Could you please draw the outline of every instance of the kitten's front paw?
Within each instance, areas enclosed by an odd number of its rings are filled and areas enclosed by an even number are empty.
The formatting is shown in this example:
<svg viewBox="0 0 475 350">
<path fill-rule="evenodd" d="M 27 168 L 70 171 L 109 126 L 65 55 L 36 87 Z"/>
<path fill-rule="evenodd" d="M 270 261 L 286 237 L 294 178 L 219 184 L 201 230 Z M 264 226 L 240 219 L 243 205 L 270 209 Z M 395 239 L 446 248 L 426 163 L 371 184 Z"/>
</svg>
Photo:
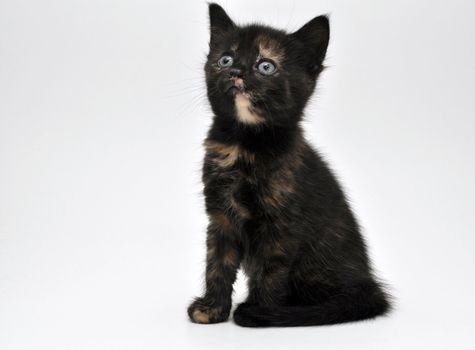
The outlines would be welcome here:
<svg viewBox="0 0 475 350">
<path fill-rule="evenodd" d="M 226 306 L 213 305 L 205 300 L 204 298 L 197 298 L 188 308 L 188 314 L 191 321 L 195 323 L 206 324 L 217 323 L 226 321 L 229 317 L 230 307 Z"/>
</svg>

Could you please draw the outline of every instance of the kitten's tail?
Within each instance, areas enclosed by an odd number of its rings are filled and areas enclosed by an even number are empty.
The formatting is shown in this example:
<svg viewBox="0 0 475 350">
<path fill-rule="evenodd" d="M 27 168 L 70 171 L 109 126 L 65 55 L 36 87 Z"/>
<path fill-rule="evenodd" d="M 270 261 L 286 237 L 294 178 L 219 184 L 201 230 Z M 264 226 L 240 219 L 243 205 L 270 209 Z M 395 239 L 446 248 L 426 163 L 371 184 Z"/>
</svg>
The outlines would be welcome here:
<svg viewBox="0 0 475 350">
<path fill-rule="evenodd" d="M 302 306 L 283 306 L 267 307 L 244 303 L 238 306 L 234 314 L 234 320 L 236 324 L 246 327 L 287 327 L 321 325 L 328 325 L 374 318 L 378 316 L 383 315 L 389 311 L 391 307 L 386 294 L 378 287 L 374 290 L 370 292 L 364 287 L 359 288 L 352 288 L 344 294 L 340 294 L 318 305 Z"/>
</svg>

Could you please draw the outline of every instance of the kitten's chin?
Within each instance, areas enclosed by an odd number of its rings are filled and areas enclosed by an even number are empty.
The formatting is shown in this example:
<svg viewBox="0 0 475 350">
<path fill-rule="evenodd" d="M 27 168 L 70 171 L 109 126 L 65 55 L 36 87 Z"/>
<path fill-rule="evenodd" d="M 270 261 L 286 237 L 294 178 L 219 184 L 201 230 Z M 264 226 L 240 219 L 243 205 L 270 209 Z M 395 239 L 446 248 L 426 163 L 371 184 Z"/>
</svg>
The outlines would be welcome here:
<svg viewBox="0 0 475 350">
<path fill-rule="evenodd" d="M 250 107 L 251 107 L 251 103 L 250 96 L 248 93 L 244 92 L 238 92 L 234 94 L 234 98 L 237 103 L 245 103 Z"/>
<path fill-rule="evenodd" d="M 242 97 L 250 99 L 250 95 L 242 88 L 236 86 L 232 86 L 227 90 L 227 94 L 235 98 L 238 97 L 242 98 Z"/>
<path fill-rule="evenodd" d="M 250 94 L 244 91 L 238 91 L 234 93 L 235 100 L 236 99 L 242 99 L 250 101 Z"/>
</svg>

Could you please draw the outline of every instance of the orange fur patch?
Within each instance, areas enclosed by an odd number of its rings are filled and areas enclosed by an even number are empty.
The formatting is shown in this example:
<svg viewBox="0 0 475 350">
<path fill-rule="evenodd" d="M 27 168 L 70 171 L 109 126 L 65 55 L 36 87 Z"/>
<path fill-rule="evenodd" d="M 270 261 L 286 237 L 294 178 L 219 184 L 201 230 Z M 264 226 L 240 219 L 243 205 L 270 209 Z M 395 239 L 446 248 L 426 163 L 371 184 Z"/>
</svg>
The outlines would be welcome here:
<svg viewBox="0 0 475 350">
<path fill-rule="evenodd" d="M 195 310 L 192 316 L 194 321 L 198 323 L 209 323 L 209 315 L 206 313 L 199 310 Z"/>
<path fill-rule="evenodd" d="M 284 51 L 279 42 L 265 35 L 261 35 L 257 37 L 256 42 L 259 49 L 259 55 L 258 60 L 262 58 L 267 58 L 271 59 L 278 64 L 281 62 L 284 56 Z"/>
<path fill-rule="evenodd" d="M 217 155 L 213 158 L 214 162 L 219 166 L 225 168 L 230 167 L 234 165 L 239 158 L 248 162 L 253 162 L 255 159 L 255 155 L 245 150 L 242 150 L 239 146 L 235 145 L 227 145 L 222 143 L 211 141 L 205 141 L 205 147 L 207 151 Z"/>
<path fill-rule="evenodd" d="M 237 94 L 235 98 L 235 104 L 237 116 L 242 123 L 255 125 L 260 124 L 264 122 L 264 118 L 258 114 L 256 112 L 253 108 L 250 100 L 249 96 L 242 94 Z"/>
</svg>

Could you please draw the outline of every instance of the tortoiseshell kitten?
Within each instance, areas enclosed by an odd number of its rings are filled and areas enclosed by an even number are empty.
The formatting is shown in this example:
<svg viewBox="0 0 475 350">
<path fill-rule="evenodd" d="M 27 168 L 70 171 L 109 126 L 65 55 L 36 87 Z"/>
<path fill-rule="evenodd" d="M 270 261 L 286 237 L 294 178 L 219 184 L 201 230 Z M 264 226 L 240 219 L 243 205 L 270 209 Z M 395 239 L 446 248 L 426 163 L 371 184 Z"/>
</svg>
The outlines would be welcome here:
<svg viewBox="0 0 475 350">
<path fill-rule="evenodd" d="M 354 216 L 337 181 L 323 159 L 304 139 L 300 125 L 304 108 L 315 87 L 326 52 L 329 39 L 329 22 L 326 16 L 316 17 L 292 34 L 261 25 L 237 26 L 219 5 L 210 4 L 209 9 L 211 27 L 210 50 L 205 68 L 208 96 L 215 117 L 205 142 L 206 152 L 203 171 L 207 212 L 210 220 L 207 236 L 206 293 L 188 307 L 190 320 L 197 323 L 218 323 L 228 319 L 232 303 L 231 298 L 237 270 L 241 266 L 249 279 L 249 294 L 246 301 L 238 306 L 234 313 L 234 320 L 238 325 L 250 327 L 325 325 L 372 318 L 389 311 L 388 297 L 372 273 L 363 239 Z"/>
</svg>

